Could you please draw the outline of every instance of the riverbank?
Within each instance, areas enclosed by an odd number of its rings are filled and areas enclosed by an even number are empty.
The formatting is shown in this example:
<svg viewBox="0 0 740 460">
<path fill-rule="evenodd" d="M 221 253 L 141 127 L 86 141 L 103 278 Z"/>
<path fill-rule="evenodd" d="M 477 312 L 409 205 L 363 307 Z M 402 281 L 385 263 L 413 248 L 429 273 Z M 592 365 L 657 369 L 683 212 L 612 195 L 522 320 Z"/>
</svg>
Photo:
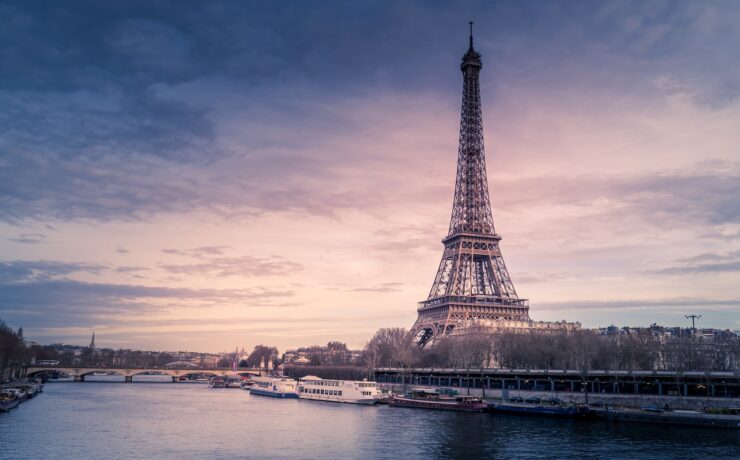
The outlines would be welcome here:
<svg viewBox="0 0 740 460">
<path fill-rule="evenodd" d="M 21 403 L 34 398 L 38 395 L 43 392 L 44 386 L 42 383 L 27 381 L 6 383 L 0 386 L 0 413 L 8 412 L 18 407 Z"/>
<path fill-rule="evenodd" d="M 606 394 L 567 392 L 547 392 L 541 391 L 488 389 L 484 391 L 479 388 L 468 388 L 441 386 L 407 385 L 397 384 L 379 384 L 379 388 L 399 393 L 415 388 L 452 389 L 458 391 L 460 395 L 466 395 L 496 399 L 503 399 L 503 391 L 508 392 L 508 398 L 519 396 L 525 399 L 537 397 L 544 400 L 550 398 L 555 397 L 564 401 L 582 404 L 618 405 L 626 407 L 633 407 L 637 408 L 649 406 L 662 407 L 666 405 L 674 409 L 693 410 L 700 411 L 706 408 L 735 408 L 740 407 L 740 398 L 682 397 L 676 396 L 638 395 Z"/>
</svg>

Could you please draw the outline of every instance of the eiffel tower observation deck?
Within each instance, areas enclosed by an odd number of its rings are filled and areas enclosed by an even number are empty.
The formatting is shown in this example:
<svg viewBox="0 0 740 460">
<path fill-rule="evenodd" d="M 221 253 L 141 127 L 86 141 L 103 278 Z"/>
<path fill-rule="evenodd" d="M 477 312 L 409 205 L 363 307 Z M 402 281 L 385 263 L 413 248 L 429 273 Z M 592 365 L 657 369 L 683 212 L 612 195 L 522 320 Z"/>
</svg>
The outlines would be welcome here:
<svg viewBox="0 0 740 460">
<path fill-rule="evenodd" d="M 482 66 L 481 55 L 473 48 L 472 21 L 469 47 L 462 59 L 463 89 L 456 182 L 449 231 L 443 242 L 444 250 L 439 267 L 427 300 L 420 302 L 418 310 L 418 318 L 411 331 L 421 347 L 437 336 L 448 334 L 475 324 L 489 325 L 493 322 L 530 322 L 528 301 L 518 297 L 505 264 L 500 247 L 501 236 L 496 233 L 493 220 L 487 180 L 483 134 L 479 76 Z"/>
</svg>

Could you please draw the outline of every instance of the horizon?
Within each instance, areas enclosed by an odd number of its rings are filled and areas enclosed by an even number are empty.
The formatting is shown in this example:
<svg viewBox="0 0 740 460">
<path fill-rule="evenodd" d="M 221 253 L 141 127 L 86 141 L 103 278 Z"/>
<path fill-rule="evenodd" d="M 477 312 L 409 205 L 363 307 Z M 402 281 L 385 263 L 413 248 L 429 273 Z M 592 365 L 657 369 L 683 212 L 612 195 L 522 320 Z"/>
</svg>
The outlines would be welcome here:
<svg viewBox="0 0 740 460">
<path fill-rule="evenodd" d="M 36 343 L 86 342 L 94 329 L 96 341 L 114 349 L 214 351 L 265 344 L 283 351 L 337 340 L 359 349 L 381 327 L 411 327 L 432 284 L 449 222 L 454 188 L 462 84 L 459 63 L 468 46 L 468 20 L 475 20 L 475 49 L 482 54 L 481 89 L 489 191 L 504 256 L 519 297 L 529 299 L 532 320 L 580 322 L 585 327 L 646 327 L 652 323 L 688 328 L 684 314 L 701 314 L 696 328 L 740 329 L 740 136 L 740 77 L 734 63 L 740 61 L 740 5 L 732 2 L 701 4 L 551 2 L 438 5 L 414 4 L 249 6 L 226 2 L 182 8 L 146 4 L 37 7 L 20 3 L 3 6 L 9 27 L 0 33 L 6 65 L 0 72 L 0 191 L 0 318 Z"/>
</svg>

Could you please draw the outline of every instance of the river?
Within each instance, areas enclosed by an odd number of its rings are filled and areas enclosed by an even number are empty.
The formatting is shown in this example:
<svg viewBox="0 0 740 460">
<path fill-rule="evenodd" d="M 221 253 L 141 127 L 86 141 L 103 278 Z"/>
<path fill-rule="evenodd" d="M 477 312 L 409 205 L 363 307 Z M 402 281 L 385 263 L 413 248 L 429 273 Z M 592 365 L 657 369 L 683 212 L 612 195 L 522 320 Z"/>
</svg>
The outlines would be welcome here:
<svg viewBox="0 0 740 460">
<path fill-rule="evenodd" d="M 9 413 L 0 414 L 0 458 L 127 459 L 233 459 L 237 458 L 276 459 L 337 459 L 558 458 L 638 458 L 642 460 L 676 458 L 740 458 L 740 430 L 731 431 L 602 422 L 564 421 L 486 414 L 451 413 L 384 406 L 370 407 L 252 396 L 247 391 L 232 389 L 212 389 L 201 383 L 156 383 L 157 376 L 140 376 L 131 384 L 104 382 L 48 383 L 43 393 Z"/>
</svg>

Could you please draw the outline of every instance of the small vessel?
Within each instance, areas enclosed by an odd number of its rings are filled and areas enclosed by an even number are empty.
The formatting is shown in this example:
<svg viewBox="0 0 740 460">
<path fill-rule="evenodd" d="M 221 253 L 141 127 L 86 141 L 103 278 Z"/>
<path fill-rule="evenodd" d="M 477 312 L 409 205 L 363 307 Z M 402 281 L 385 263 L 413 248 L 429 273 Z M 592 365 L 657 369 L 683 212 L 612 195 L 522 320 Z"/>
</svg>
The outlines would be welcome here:
<svg viewBox="0 0 740 460">
<path fill-rule="evenodd" d="M 25 390 L 27 399 L 30 399 L 36 396 L 39 391 L 38 390 L 37 386 L 34 384 L 29 384 L 27 385 L 23 385 L 23 389 Z"/>
<path fill-rule="evenodd" d="M 445 397 L 440 395 L 438 391 L 434 389 L 415 389 L 405 396 L 392 396 L 389 402 L 391 406 L 428 409 L 457 411 L 468 412 L 482 412 L 487 409 L 487 405 L 483 402 L 481 398 L 468 396 Z"/>
<path fill-rule="evenodd" d="M 231 378 L 227 377 L 220 376 L 216 376 L 209 380 L 209 386 L 212 388 L 232 388 L 232 389 L 240 387 L 240 379 Z"/>
<path fill-rule="evenodd" d="M 704 413 L 690 410 L 665 410 L 657 408 L 645 408 L 639 409 L 621 408 L 608 406 L 604 408 L 591 408 L 590 412 L 598 418 L 614 421 L 625 422 L 637 422 L 704 427 L 740 429 L 740 415 L 728 415 Z"/>
<path fill-rule="evenodd" d="M 554 400 L 557 401 L 549 404 L 544 404 L 540 402 L 492 402 L 488 403 L 488 410 L 495 413 L 505 413 L 521 415 L 542 416 L 547 417 L 566 418 L 585 417 L 589 412 L 587 408 L 573 404 L 569 405 L 561 402 L 558 400 Z"/>
<path fill-rule="evenodd" d="M 255 395 L 267 396 L 279 398 L 298 398 L 298 394 L 296 386 L 296 381 L 292 379 L 281 377 L 256 377 L 252 379 L 253 385 L 249 388 L 250 394 Z"/>
<path fill-rule="evenodd" d="M 240 388 L 244 390 L 248 390 L 254 385 L 254 381 L 253 381 L 249 379 L 244 379 L 240 384 Z"/>
<path fill-rule="evenodd" d="M 0 413 L 7 412 L 16 407 L 20 404 L 20 399 L 17 392 L 10 389 L 5 389 L 0 391 Z"/>
<path fill-rule="evenodd" d="M 360 381 L 324 379 L 314 376 L 306 376 L 298 380 L 298 392 L 301 399 L 370 405 L 374 404 L 384 397 L 378 389 L 376 382 L 372 382 L 365 380 Z"/>
<path fill-rule="evenodd" d="M 18 402 L 22 402 L 27 399 L 27 395 L 26 391 L 22 388 L 14 387 L 9 388 L 5 388 L 0 392 L 5 398 L 9 398 L 18 400 Z"/>
</svg>

